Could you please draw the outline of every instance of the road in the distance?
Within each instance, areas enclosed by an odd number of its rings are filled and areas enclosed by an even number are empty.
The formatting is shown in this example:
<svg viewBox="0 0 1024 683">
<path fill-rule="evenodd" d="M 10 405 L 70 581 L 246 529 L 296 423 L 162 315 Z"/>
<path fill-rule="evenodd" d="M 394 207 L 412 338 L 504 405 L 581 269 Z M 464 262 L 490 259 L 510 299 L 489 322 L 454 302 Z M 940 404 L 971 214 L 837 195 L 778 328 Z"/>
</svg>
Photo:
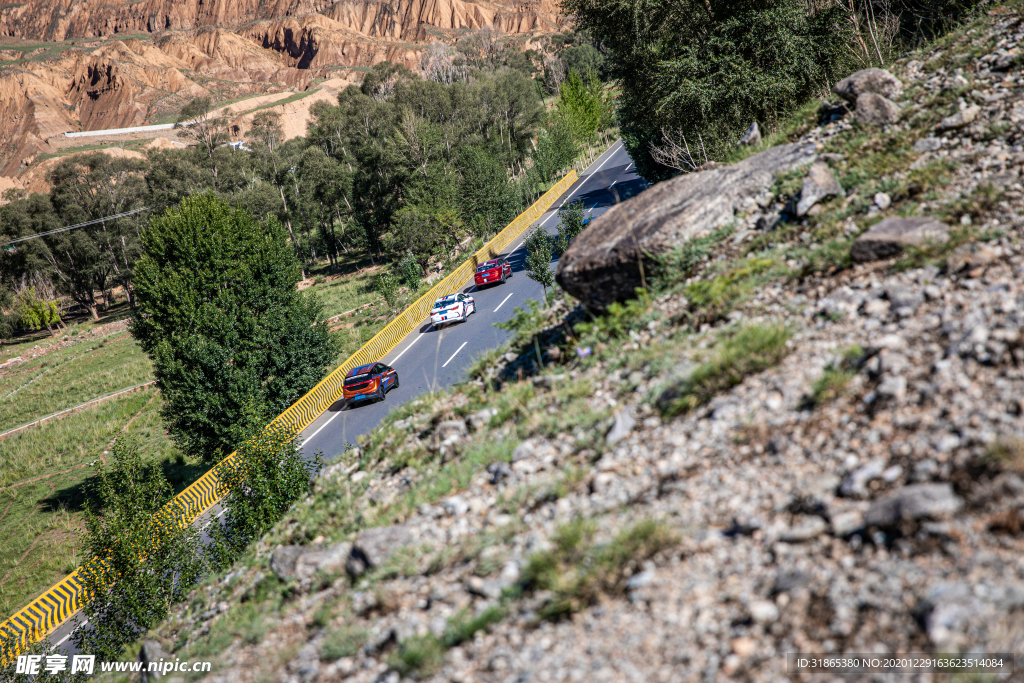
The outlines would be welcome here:
<svg viewBox="0 0 1024 683">
<path fill-rule="evenodd" d="M 512 334 L 493 325 L 511 318 L 516 307 L 524 307 L 529 299 L 541 300 L 544 296 L 541 285 L 527 277 L 524 271 L 525 250 L 521 244 L 532 225 L 504 253 L 511 263 L 514 275 L 503 285 L 492 285 L 477 291 L 471 278 L 460 290 L 474 296 L 477 310 L 466 322 L 435 330 L 427 318 L 380 361 L 398 369 L 400 386 L 388 393 L 385 401 L 360 403 L 353 408 L 345 408 L 339 400 L 300 433 L 304 451 L 308 453 L 321 451 L 326 462 L 334 459 L 344 452 L 346 444 L 355 444 L 358 436 L 366 434 L 379 424 L 389 411 L 424 393 L 446 387 L 466 379 L 468 369 L 477 356 L 504 343 Z M 559 207 L 576 200 L 583 201 L 588 216 L 597 217 L 614 204 L 642 191 L 647 185 L 638 175 L 620 140 L 596 160 L 573 186 L 563 194 L 537 222 L 553 235 L 557 232 Z"/>
<path fill-rule="evenodd" d="M 523 307 L 529 299 L 542 300 L 543 288 L 524 273 L 525 251 L 521 246 L 532 225 L 505 251 L 515 274 L 503 285 L 494 285 L 477 291 L 471 279 L 460 290 L 472 294 L 478 310 L 468 321 L 435 331 L 426 319 L 381 360 L 398 369 L 401 386 L 388 393 L 385 401 L 361 404 L 351 409 L 344 409 L 340 402 L 335 403 L 300 434 L 305 453 L 321 451 L 326 462 L 343 454 L 346 443 L 356 444 L 356 436 L 368 433 L 392 410 L 423 393 L 463 381 L 473 360 L 484 351 L 500 346 L 512 333 L 493 326 L 512 317 L 516 307 Z M 596 160 L 570 189 L 565 192 L 537 222 L 554 235 L 559 223 L 556 210 L 563 205 L 578 200 L 584 202 L 587 215 L 597 217 L 614 204 L 645 189 L 646 183 L 638 175 L 620 140 Z M 69 656 L 79 653 L 71 639 L 75 624 L 73 617 L 57 628 L 49 637 L 56 651 Z M 225 512 L 220 504 L 215 504 L 193 523 L 201 528 Z"/>
</svg>

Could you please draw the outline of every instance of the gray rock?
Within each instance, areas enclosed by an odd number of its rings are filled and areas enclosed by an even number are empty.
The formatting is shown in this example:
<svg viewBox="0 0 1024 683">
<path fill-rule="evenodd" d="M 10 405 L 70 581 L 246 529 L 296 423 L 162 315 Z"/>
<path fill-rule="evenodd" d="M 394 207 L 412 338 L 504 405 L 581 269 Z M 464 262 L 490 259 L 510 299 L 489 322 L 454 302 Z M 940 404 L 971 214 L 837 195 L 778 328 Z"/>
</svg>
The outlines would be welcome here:
<svg viewBox="0 0 1024 683">
<path fill-rule="evenodd" d="M 943 517 L 957 512 L 962 505 L 961 499 L 955 495 L 951 485 L 947 483 L 925 483 L 907 486 L 872 504 L 866 513 L 864 519 L 866 525 L 881 527 L 893 526 L 901 521 Z"/>
<path fill-rule="evenodd" d="M 462 515 L 468 512 L 470 507 L 467 501 L 462 496 L 456 495 L 450 497 L 443 502 L 443 507 L 448 515 L 457 516 Z"/>
<path fill-rule="evenodd" d="M 906 394 L 907 384 L 906 378 L 900 375 L 885 375 L 877 388 L 877 392 L 879 396 L 885 397 L 897 400 L 902 400 Z"/>
<path fill-rule="evenodd" d="M 507 463 L 500 461 L 489 464 L 487 470 L 491 475 L 491 484 L 497 484 L 512 474 L 511 469 Z"/>
<path fill-rule="evenodd" d="M 939 132 L 961 128 L 975 121 L 981 113 L 981 107 L 977 105 L 972 105 L 950 116 L 943 119 L 935 129 Z"/>
<path fill-rule="evenodd" d="M 301 581 L 308 580 L 318 571 L 330 572 L 340 568 L 345 563 L 351 548 L 351 543 L 340 543 L 324 549 L 319 549 L 307 546 L 280 546 L 275 549 L 270 561 L 270 568 L 280 580 L 286 582 L 293 579 Z"/>
<path fill-rule="evenodd" d="M 757 121 L 754 121 L 737 143 L 741 145 L 755 145 L 761 141 L 761 135 Z"/>
<path fill-rule="evenodd" d="M 874 203 L 879 209 L 883 211 L 887 209 L 891 204 L 891 199 L 889 195 L 883 192 L 879 192 L 874 195 L 873 199 Z"/>
<path fill-rule="evenodd" d="M 897 98 L 902 90 L 902 82 L 885 69 L 870 68 L 858 71 L 836 83 L 833 87 L 832 91 L 848 102 L 855 103 L 860 95 L 864 93 L 874 93 L 892 99 Z"/>
<path fill-rule="evenodd" d="M 851 250 L 851 257 L 856 262 L 864 262 L 892 257 L 900 253 L 906 246 L 922 246 L 930 241 L 943 242 L 948 239 L 948 226 L 934 219 L 925 217 L 891 217 L 883 220 L 861 235 L 855 241 Z"/>
<path fill-rule="evenodd" d="M 779 536 L 779 540 L 790 543 L 796 543 L 811 540 L 825 532 L 828 526 L 822 518 L 817 516 L 808 516 L 798 524 L 783 531 Z"/>
<path fill-rule="evenodd" d="M 346 569 L 350 575 L 358 577 L 367 571 L 381 566 L 395 551 L 414 542 L 414 536 L 407 527 L 395 526 L 371 528 L 360 533 L 351 546 L 351 550 L 345 563 Z"/>
<path fill-rule="evenodd" d="M 632 408 L 628 406 L 615 412 L 613 425 L 606 435 L 606 442 L 608 446 L 613 446 L 628 436 L 636 425 L 636 421 L 632 414 Z"/>
<path fill-rule="evenodd" d="M 491 407 L 480 410 L 468 416 L 466 421 L 471 431 L 476 432 L 482 431 L 489 425 L 490 421 L 498 412 L 496 408 Z"/>
<path fill-rule="evenodd" d="M 769 624 L 778 620 L 779 616 L 779 611 L 776 605 L 769 601 L 760 600 L 751 602 L 748 606 L 748 611 L 752 620 L 756 623 L 763 624 Z"/>
<path fill-rule="evenodd" d="M 844 194 L 843 190 L 825 162 L 816 162 L 808 169 L 808 174 L 804 180 L 800 199 L 795 210 L 798 216 L 804 216 L 813 206 L 826 197 Z"/>
<path fill-rule="evenodd" d="M 627 590 L 635 590 L 649 585 L 654 581 L 655 573 L 653 570 L 647 569 L 630 577 L 627 581 Z"/>
<path fill-rule="evenodd" d="M 849 536 L 863 529 L 864 525 L 864 514 L 857 510 L 849 510 L 832 515 L 830 519 L 830 523 L 832 534 L 838 537 L 844 537 Z"/>
<path fill-rule="evenodd" d="M 765 231 L 765 232 L 773 230 L 778 226 L 781 220 L 781 215 L 776 212 L 762 215 L 756 220 L 755 228 L 760 231 Z"/>
<path fill-rule="evenodd" d="M 775 594 L 786 593 L 810 583 L 813 577 L 809 574 L 801 570 L 780 572 L 776 577 L 772 591 Z"/>
<path fill-rule="evenodd" d="M 900 107 L 884 96 L 874 93 L 862 93 L 857 98 L 856 102 L 855 119 L 859 124 L 869 126 L 880 126 L 889 125 L 898 121 L 900 114 Z"/>
<path fill-rule="evenodd" d="M 695 237 L 701 236 L 734 221 L 735 210 L 742 200 L 759 196 L 773 183 L 775 176 L 812 162 L 817 148 L 811 144 L 796 143 L 773 147 L 733 165 L 703 171 L 684 174 L 652 186 L 640 195 L 615 205 L 591 223 L 560 258 L 556 278 L 563 288 L 593 310 L 604 310 L 614 301 L 624 301 L 635 296 L 635 288 L 642 285 L 640 263 L 646 261 L 644 265 L 647 273 L 659 257 Z"/>
<path fill-rule="evenodd" d="M 936 151 L 943 146 L 944 142 L 941 138 L 932 137 L 920 138 L 915 142 L 913 147 L 916 152 L 931 152 Z"/>
<path fill-rule="evenodd" d="M 886 461 L 882 459 L 875 459 L 860 467 L 853 471 L 845 478 L 840 486 L 840 493 L 844 496 L 858 496 L 862 497 L 867 495 L 867 484 L 874 479 L 879 477 L 885 469 L 886 465 Z"/>
<path fill-rule="evenodd" d="M 443 442 L 452 439 L 459 439 L 468 435 L 468 430 L 464 420 L 451 420 L 439 423 L 435 431 L 436 437 Z"/>
<path fill-rule="evenodd" d="M 514 450 L 512 456 L 512 462 L 515 463 L 531 457 L 534 453 L 535 447 L 531 441 L 527 440 L 519 444 Z"/>
<path fill-rule="evenodd" d="M 926 482 L 932 479 L 939 471 L 939 465 L 934 459 L 928 458 L 915 464 L 913 471 L 912 478 L 915 482 Z"/>
</svg>

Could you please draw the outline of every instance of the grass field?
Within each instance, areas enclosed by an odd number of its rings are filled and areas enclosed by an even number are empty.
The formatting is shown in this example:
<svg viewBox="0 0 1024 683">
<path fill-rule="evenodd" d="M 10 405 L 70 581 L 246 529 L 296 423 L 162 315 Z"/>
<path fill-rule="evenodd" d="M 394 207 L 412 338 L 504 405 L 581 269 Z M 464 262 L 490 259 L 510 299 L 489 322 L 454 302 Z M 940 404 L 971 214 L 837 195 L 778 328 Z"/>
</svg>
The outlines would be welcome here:
<svg viewBox="0 0 1024 683">
<path fill-rule="evenodd" d="M 92 463 L 102 462 L 111 443 L 123 431 L 139 438 L 147 458 L 162 467 L 178 492 L 208 469 L 183 459 L 164 431 L 159 414 L 161 403 L 159 393 L 151 386 L 56 419 L 0 440 L 0 614 L 0 619 L 5 618 L 78 566 L 83 557 L 80 537 L 83 521 L 84 484 L 94 471 Z"/>
<path fill-rule="evenodd" d="M 124 332 L 96 341 L 87 341 L 32 359 L 13 368 L 0 375 L 0 432 L 54 412 L 77 405 L 101 395 L 149 381 L 153 378 L 152 363 L 128 332 Z M 0 482 L 4 475 L 0 472 Z"/>
</svg>

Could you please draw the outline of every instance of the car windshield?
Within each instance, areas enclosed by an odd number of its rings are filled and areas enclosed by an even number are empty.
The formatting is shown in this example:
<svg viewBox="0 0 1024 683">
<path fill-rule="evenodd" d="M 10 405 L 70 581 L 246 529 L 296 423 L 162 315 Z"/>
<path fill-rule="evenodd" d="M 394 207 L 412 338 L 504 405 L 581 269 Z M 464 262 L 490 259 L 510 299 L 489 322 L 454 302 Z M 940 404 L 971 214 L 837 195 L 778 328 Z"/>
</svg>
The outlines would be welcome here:
<svg viewBox="0 0 1024 683">
<path fill-rule="evenodd" d="M 433 308 L 436 309 L 443 308 L 451 304 L 456 303 L 455 295 L 451 295 L 451 296 L 440 299 L 434 302 Z"/>
<path fill-rule="evenodd" d="M 476 272 L 481 272 L 489 270 L 493 268 L 494 266 L 493 264 L 489 265 L 487 264 L 483 264 L 476 269 Z"/>
</svg>

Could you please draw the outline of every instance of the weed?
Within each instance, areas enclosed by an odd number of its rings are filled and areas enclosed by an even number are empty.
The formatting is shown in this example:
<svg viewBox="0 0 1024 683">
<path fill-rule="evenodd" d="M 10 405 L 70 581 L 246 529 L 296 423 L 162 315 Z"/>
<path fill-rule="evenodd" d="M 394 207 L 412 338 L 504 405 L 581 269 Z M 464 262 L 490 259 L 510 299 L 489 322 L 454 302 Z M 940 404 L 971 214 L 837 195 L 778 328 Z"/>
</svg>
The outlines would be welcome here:
<svg viewBox="0 0 1024 683">
<path fill-rule="evenodd" d="M 1024 438 L 1017 436 L 1003 436 L 996 440 L 990 447 L 988 451 L 988 458 L 1001 470 L 1024 473 Z"/>
<path fill-rule="evenodd" d="M 733 264 L 727 272 L 707 280 L 696 282 L 686 287 L 685 293 L 698 319 L 712 320 L 722 316 L 737 304 L 745 299 L 758 286 L 775 277 L 788 274 L 788 268 L 776 259 L 763 257 L 750 257 Z"/>
<path fill-rule="evenodd" d="M 731 224 L 717 230 L 706 236 L 689 240 L 682 245 L 660 258 L 654 265 L 652 269 L 652 281 L 658 289 L 663 290 L 692 276 L 700 264 L 705 261 L 722 242 L 734 233 L 734 228 Z"/>
<path fill-rule="evenodd" d="M 569 615 L 592 604 L 604 593 L 620 593 L 625 590 L 626 580 L 643 561 L 678 543 L 679 538 L 663 524 L 652 520 L 643 521 L 621 532 L 607 544 L 595 544 L 594 539 L 596 527 L 593 521 L 578 519 L 558 528 L 553 538 L 553 549 L 532 555 L 524 571 L 522 583 L 527 590 L 547 590 L 552 592 L 552 599 L 539 613 L 545 619 L 556 619 Z"/>
<path fill-rule="evenodd" d="M 322 641 L 320 657 L 322 661 L 334 661 L 344 657 L 350 657 L 355 656 L 366 641 L 370 633 L 364 629 L 348 626 L 344 626 L 340 628 L 329 630 Z"/>
<path fill-rule="evenodd" d="M 443 663 L 444 649 L 440 640 L 432 634 L 422 636 L 413 636 L 401 642 L 398 648 L 388 659 L 388 666 L 404 676 L 412 676 L 417 678 L 430 676 L 438 671 Z"/>
<path fill-rule="evenodd" d="M 668 387 L 661 393 L 655 403 L 665 416 L 675 416 L 692 410 L 707 402 L 716 394 L 739 384 L 745 377 L 762 371 L 777 364 L 787 353 L 787 342 L 791 335 L 790 331 L 782 325 L 750 325 L 716 345 L 709 360 L 698 366 L 687 378 Z"/>
</svg>

